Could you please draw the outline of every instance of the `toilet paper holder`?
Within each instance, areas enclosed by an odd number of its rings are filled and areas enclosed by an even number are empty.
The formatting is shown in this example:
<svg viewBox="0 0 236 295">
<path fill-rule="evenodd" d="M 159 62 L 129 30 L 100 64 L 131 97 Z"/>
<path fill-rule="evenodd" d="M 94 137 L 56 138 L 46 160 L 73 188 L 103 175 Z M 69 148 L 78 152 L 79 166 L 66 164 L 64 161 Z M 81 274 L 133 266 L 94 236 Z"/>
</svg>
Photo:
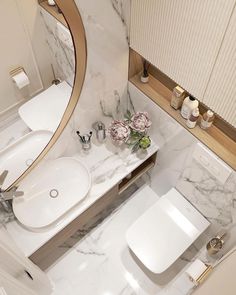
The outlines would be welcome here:
<svg viewBox="0 0 236 295">
<path fill-rule="evenodd" d="M 19 89 L 21 89 L 30 84 L 30 81 L 23 67 L 21 66 L 18 67 L 10 71 L 10 73 L 9 73 L 13 81 Z"/>
<path fill-rule="evenodd" d="M 10 71 L 9 73 L 12 78 L 16 75 L 22 72 L 24 72 L 26 75 L 26 73 L 23 67 L 21 66 L 18 67 Z"/>
<path fill-rule="evenodd" d="M 196 279 L 196 283 L 198 284 L 202 284 L 206 279 L 212 271 L 213 269 L 211 265 L 206 265 L 206 270 Z"/>
<path fill-rule="evenodd" d="M 205 281 L 205 280 L 211 272 L 213 268 L 211 265 L 205 263 L 198 259 L 196 259 L 185 271 L 185 272 L 191 281 L 197 286 Z"/>
</svg>

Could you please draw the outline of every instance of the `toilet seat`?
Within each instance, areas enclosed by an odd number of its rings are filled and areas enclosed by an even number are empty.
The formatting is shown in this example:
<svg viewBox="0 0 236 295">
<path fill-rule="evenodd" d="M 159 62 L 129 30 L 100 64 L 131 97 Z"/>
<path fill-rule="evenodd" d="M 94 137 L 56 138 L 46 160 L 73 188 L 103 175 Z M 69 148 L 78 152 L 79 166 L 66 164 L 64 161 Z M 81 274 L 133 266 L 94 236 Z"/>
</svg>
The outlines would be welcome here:
<svg viewBox="0 0 236 295">
<path fill-rule="evenodd" d="M 137 220 L 128 230 L 126 234 L 126 239 L 129 247 L 143 264 L 152 272 L 158 274 L 162 273 L 170 267 L 184 252 L 206 229 L 210 224 L 207 219 L 202 216 L 176 189 L 172 188 L 167 194 L 163 196 Z M 141 194 L 155 194 L 150 187 L 145 186 Z"/>
</svg>

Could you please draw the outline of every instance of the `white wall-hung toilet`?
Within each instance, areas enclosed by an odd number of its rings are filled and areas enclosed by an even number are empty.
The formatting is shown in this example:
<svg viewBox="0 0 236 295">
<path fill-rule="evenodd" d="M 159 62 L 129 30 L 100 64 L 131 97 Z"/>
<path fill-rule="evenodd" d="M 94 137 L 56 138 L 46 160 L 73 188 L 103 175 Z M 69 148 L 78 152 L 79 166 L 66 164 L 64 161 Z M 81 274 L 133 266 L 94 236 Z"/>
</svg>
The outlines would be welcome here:
<svg viewBox="0 0 236 295">
<path fill-rule="evenodd" d="M 30 129 L 34 131 L 39 130 L 47 130 L 53 132 L 55 132 L 61 120 L 64 113 L 69 102 L 72 90 L 71 86 L 65 81 L 57 85 L 53 85 L 39 94 L 21 106 L 18 111 L 21 118 Z"/>
<path fill-rule="evenodd" d="M 185 251 L 207 228 L 210 224 L 207 219 L 202 216 L 176 189 L 172 188 L 168 193 L 164 195 L 136 221 L 128 230 L 126 234 L 126 239 L 129 247 L 137 257 L 148 269 L 154 273 L 159 274 L 163 272 L 169 268 Z M 155 194 L 150 187 L 146 186 L 140 193 L 148 195 Z"/>
</svg>

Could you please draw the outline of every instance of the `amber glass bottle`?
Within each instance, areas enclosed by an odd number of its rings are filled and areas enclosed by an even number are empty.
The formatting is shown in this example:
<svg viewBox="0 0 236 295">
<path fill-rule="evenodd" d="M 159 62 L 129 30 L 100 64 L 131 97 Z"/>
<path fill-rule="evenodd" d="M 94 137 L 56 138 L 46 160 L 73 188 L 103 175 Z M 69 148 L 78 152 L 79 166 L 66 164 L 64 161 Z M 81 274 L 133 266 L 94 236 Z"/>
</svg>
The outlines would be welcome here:
<svg viewBox="0 0 236 295">
<path fill-rule="evenodd" d="M 210 128 L 214 120 L 214 116 L 215 117 L 213 112 L 210 110 L 208 110 L 208 111 L 204 113 L 202 117 L 200 126 L 202 129 L 206 129 Z"/>
</svg>

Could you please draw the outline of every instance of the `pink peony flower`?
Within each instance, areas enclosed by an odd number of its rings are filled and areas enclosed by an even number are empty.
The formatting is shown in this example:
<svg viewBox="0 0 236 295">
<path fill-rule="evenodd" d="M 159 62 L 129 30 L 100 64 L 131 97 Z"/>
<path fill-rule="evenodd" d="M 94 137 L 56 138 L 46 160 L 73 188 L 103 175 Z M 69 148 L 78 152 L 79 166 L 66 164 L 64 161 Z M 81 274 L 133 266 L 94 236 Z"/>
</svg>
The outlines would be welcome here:
<svg viewBox="0 0 236 295">
<path fill-rule="evenodd" d="M 113 121 L 108 129 L 108 133 L 110 134 L 111 139 L 119 144 L 121 144 L 127 141 L 129 137 L 130 133 L 130 129 L 128 125 L 121 121 L 116 120 L 114 121 Z"/>
<path fill-rule="evenodd" d="M 146 112 L 138 112 L 132 116 L 130 126 L 134 131 L 141 132 L 143 133 L 147 131 L 148 127 L 149 129 L 151 125 L 151 122 L 149 118 L 148 117 L 148 113 Z"/>
</svg>

